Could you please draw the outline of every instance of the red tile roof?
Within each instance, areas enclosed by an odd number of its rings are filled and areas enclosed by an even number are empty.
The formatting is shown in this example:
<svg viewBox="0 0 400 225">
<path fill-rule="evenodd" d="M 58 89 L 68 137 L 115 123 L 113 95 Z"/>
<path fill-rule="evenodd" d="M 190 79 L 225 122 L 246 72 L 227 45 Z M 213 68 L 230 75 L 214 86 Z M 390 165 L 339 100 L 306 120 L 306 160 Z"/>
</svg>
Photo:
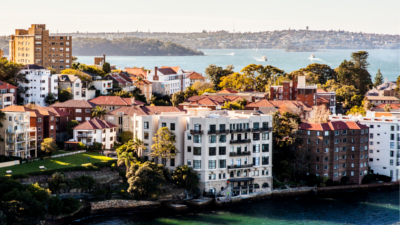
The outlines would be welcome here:
<svg viewBox="0 0 400 225">
<path fill-rule="evenodd" d="M 98 97 L 88 101 L 95 105 L 102 105 L 121 106 L 127 106 L 131 105 L 131 98 L 123 98 L 119 96 L 100 96 Z M 146 103 L 140 102 L 142 101 L 135 100 L 134 104 L 137 105 L 143 105 Z"/>
<path fill-rule="evenodd" d="M 387 105 L 387 104 L 391 106 L 392 109 L 400 109 L 400 104 L 398 103 L 384 103 L 380 104 L 374 107 L 375 108 L 380 109 L 384 109 L 385 105 Z"/>
<path fill-rule="evenodd" d="M 92 103 L 85 100 L 67 100 L 69 101 L 55 103 L 51 105 L 50 106 L 50 107 L 65 108 L 91 108 L 95 107 L 95 104 Z"/>
<path fill-rule="evenodd" d="M 117 127 L 117 126 L 107 121 L 96 118 L 92 118 L 90 121 L 86 121 L 78 125 L 73 128 L 75 130 L 91 130 L 100 129 Z"/>
<path fill-rule="evenodd" d="M 180 67 L 178 66 L 172 67 L 164 66 L 160 67 L 163 68 L 170 68 L 171 69 L 176 73 L 179 71 Z"/>
<path fill-rule="evenodd" d="M 125 68 L 125 70 L 130 74 L 138 76 L 137 75 L 147 76 L 147 73 L 144 69 L 140 68 Z"/>
<path fill-rule="evenodd" d="M 234 90 L 229 88 L 226 88 L 222 90 L 217 93 L 238 93 L 238 92 Z"/>
<path fill-rule="evenodd" d="M 248 107 L 274 107 L 276 106 L 272 104 L 271 101 L 270 101 L 266 99 L 262 99 L 262 100 L 255 102 L 250 103 L 245 106 Z"/>
<path fill-rule="evenodd" d="M 128 107 L 121 107 L 112 111 L 107 114 L 110 115 L 117 115 L 118 112 L 122 112 L 125 115 L 134 115 L 135 113 L 140 116 L 147 115 L 155 115 L 160 114 L 163 112 L 182 112 L 179 108 L 171 106 L 148 106 L 132 107 L 126 106 Z"/>
<path fill-rule="evenodd" d="M 56 114 L 57 117 L 61 117 L 70 115 L 72 115 L 68 113 L 68 112 L 60 110 L 61 109 L 57 109 L 52 107 L 45 107 L 47 110 L 52 112 Z"/>
<path fill-rule="evenodd" d="M 343 130 L 347 130 L 349 129 L 354 130 L 367 129 L 368 127 L 357 122 L 349 121 L 345 122 L 341 121 L 335 121 L 331 122 L 319 124 L 309 123 L 304 123 L 300 124 L 299 129 L 302 130 L 309 130 L 326 131 Z"/>
<path fill-rule="evenodd" d="M 317 100 L 317 104 L 329 104 L 329 100 L 325 99 L 327 98 L 322 97 L 318 97 Z"/>
<path fill-rule="evenodd" d="M 13 85 L 6 83 L 2 81 L 0 81 L 0 89 L 17 89 L 17 87 Z"/>
<path fill-rule="evenodd" d="M 188 75 L 189 79 L 200 80 L 205 80 L 205 76 L 204 78 L 201 74 L 194 72 L 193 72 Z"/>
<path fill-rule="evenodd" d="M 325 93 L 328 92 L 322 89 L 317 89 L 317 93 Z"/>
<path fill-rule="evenodd" d="M 168 68 L 158 68 L 158 71 L 164 75 L 172 75 L 177 73 L 171 68 L 167 67 Z"/>
</svg>

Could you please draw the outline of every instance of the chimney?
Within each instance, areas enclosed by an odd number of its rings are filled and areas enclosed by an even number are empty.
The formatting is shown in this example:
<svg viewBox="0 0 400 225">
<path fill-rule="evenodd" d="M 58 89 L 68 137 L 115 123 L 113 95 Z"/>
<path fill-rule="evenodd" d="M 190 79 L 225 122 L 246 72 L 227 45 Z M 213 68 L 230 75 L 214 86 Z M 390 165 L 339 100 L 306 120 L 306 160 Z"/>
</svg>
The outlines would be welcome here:
<svg viewBox="0 0 400 225">
<path fill-rule="evenodd" d="M 107 55 L 103 54 L 103 62 L 104 60 L 103 65 L 106 61 L 106 56 Z"/>
<path fill-rule="evenodd" d="M 154 71 L 155 74 L 153 78 L 153 80 L 157 80 L 158 82 L 157 70 L 158 72 L 158 67 L 155 67 L 155 71 L 154 69 L 155 73 Z"/>
<path fill-rule="evenodd" d="M 135 104 L 135 97 L 131 97 L 131 106 L 134 106 Z"/>
</svg>

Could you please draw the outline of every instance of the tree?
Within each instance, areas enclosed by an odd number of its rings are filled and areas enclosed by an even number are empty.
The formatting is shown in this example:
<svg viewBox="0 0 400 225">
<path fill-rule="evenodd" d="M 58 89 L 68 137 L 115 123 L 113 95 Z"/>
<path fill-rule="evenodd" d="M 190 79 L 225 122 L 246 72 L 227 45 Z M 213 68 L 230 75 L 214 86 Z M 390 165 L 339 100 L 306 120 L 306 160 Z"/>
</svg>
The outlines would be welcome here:
<svg viewBox="0 0 400 225">
<path fill-rule="evenodd" d="M 314 64 L 310 64 L 305 68 L 300 70 L 313 74 L 315 78 L 314 83 L 324 84 L 329 80 L 337 80 L 337 75 L 335 71 L 330 67 L 328 65 L 324 64 L 312 63 Z"/>
<path fill-rule="evenodd" d="M 102 71 L 103 70 L 105 74 L 107 74 L 111 72 L 111 68 L 110 63 L 106 62 L 105 62 L 102 67 Z"/>
<path fill-rule="evenodd" d="M 197 90 L 193 87 L 187 87 L 185 91 L 185 99 L 187 99 L 193 96 L 199 95 L 198 94 Z"/>
<path fill-rule="evenodd" d="M 175 168 L 173 172 L 172 177 L 173 182 L 177 184 L 178 186 L 186 188 L 188 190 L 194 190 L 198 187 L 199 181 L 199 179 L 197 175 L 192 169 L 193 168 L 186 166 L 188 165 L 183 165 Z"/>
<path fill-rule="evenodd" d="M 172 105 L 176 107 L 180 105 L 179 104 L 184 102 L 185 98 L 185 93 L 183 91 L 179 91 L 172 94 L 171 101 Z"/>
<path fill-rule="evenodd" d="M 327 91 L 332 91 L 336 92 L 337 89 L 341 87 L 341 85 L 333 79 L 328 80 L 323 86 L 322 84 L 322 87 L 323 89 Z"/>
<path fill-rule="evenodd" d="M 157 132 L 153 138 L 154 144 L 150 147 L 152 147 L 151 157 L 156 158 L 161 158 L 162 160 L 163 165 L 165 166 L 168 160 L 169 159 L 177 154 L 178 152 L 177 148 L 175 146 L 176 138 L 175 134 L 166 127 L 161 127 Z"/>
<path fill-rule="evenodd" d="M 128 180 L 129 185 L 128 192 L 133 195 L 137 198 L 150 198 L 154 199 L 160 194 L 161 186 L 165 183 L 165 179 L 163 174 L 164 170 L 164 166 L 160 164 L 157 165 L 153 162 L 146 161 L 146 162 L 140 165 L 138 164 L 133 164 L 130 169 L 126 176 Z"/>
<path fill-rule="evenodd" d="M 74 75 L 78 76 L 81 80 L 83 82 L 90 82 L 92 79 L 93 78 L 89 75 L 79 70 L 75 69 L 66 69 L 61 71 L 61 74 L 67 74 Z"/>
<path fill-rule="evenodd" d="M 243 74 L 238 73 L 234 73 L 232 74 L 221 78 L 221 81 L 218 86 L 223 89 L 229 88 L 241 92 L 239 91 L 244 91 L 247 89 L 252 87 L 253 83 L 254 83 L 252 79 L 247 76 Z"/>
<path fill-rule="evenodd" d="M 336 99 L 338 102 L 342 102 L 344 103 L 344 107 L 349 108 L 350 108 L 355 105 L 360 105 L 363 96 L 359 95 L 359 90 L 354 87 L 355 86 L 344 85 L 337 89 L 336 90 Z"/>
<path fill-rule="evenodd" d="M 73 62 L 71 68 L 75 70 L 78 70 L 80 65 L 80 63 L 78 62 Z"/>
<path fill-rule="evenodd" d="M 338 82 L 343 85 L 351 85 L 358 89 L 361 95 L 364 95 L 372 85 L 371 76 L 367 70 L 368 63 L 361 59 L 362 57 L 355 57 L 357 58 L 349 61 L 344 60 L 335 70 L 337 73 Z"/>
<path fill-rule="evenodd" d="M 366 113 L 363 107 L 361 106 L 354 106 L 345 114 L 350 115 L 356 116 L 360 115 L 365 116 L 366 114 Z"/>
<path fill-rule="evenodd" d="M 57 150 L 57 146 L 53 138 L 45 138 L 41 144 L 41 150 L 47 154 L 50 155 Z"/>
<path fill-rule="evenodd" d="M 378 69 L 378 71 L 374 79 L 374 86 L 376 87 L 382 84 L 384 80 L 382 73 L 381 74 L 380 69 Z"/>
<path fill-rule="evenodd" d="M 48 70 L 50 70 L 50 72 L 53 76 L 53 74 L 57 74 L 57 70 L 55 70 L 55 69 L 51 67 L 47 67 Z"/>
<path fill-rule="evenodd" d="M 198 92 L 198 95 L 203 95 L 205 93 L 216 93 L 216 92 L 213 88 L 209 88 Z"/>
<path fill-rule="evenodd" d="M 363 101 L 362 100 L 362 104 L 365 112 L 366 111 L 367 111 L 374 107 L 374 104 L 370 103 L 370 101 L 368 101 L 366 97 L 365 97 Z"/>
<path fill-rule="evenodd" d="M 368 68 L 369 64 L 367 60 L 369 55 L 370 54 L 366 51 L 360 51 L 356 52 L 353 52 L 351 55 L 352 60 L 351 60 L 355 65 L 355 67 L 366 70 Z"/>
<path fill-rule="evenodd" d="M 75 120 L 72 120 L 68 122 L 67 125 L 67 131 L 68 135 L 72 136 L 73 134 L 73 128 L 78 125 L 79 125 L 79 122 Z"/>
<path fill-rule="evenodd" d="M 119 155 L 125 152 L 131 152 L 135 155 L 133 156 L 142 156 L 142 151 L 145 150 L 146 150 L 146 146 L 145 146 L 143 141 L 136 137 L 134 138 L 136 139 L 131 139 L 127 142 L 121 146 L 116 150 L 118 155 Z"/>
<path fill-rule="evenodd" d="M 128 98 L 133 97 L 133 94 L 128 92 L 124 90 L 120 90 L 122 91 L 116 91 L 111 94 L 114 96 L 118 96 L 124 98 Z"/>
<path fill-rule="evenodd" d="M 222 78 L 228 75 L 233 73 L 233 68 L 235 68 L 231 65 L 229 65 L 224 69 L 221 68 L 223 67 L 218 67 L 215 65 L 210 65 L 207 69 L 206 67 L 205 73 L 208 79 L 214 84 L 214 88 L 219 91 L 218 87 L 219 87 L 218 85 L 221 81 Z"/>
<path fill-rule="evenodd" d="M 316 106 L 313 106 L 313 110 L 312 110 L 310 118 L 308 120 L 309 123 L 318 123 L 318 124 L 322 123 L 326 123 L 328 120 L 331 113 L 329 109 L 328 109 L 326 105 L 320 105 Z"/>
<path fill-rule="evenodd" d="M 263 68 L 262 73 L 255 78 L 256 84 L 256 90 L 261 92 L 268 91 L 269 91 L 269 86 L 271 86 L 276 79 L 280 77 L 285 76 L 285 74 L 284 70 L 279 69 L 279 68 L 268 65 Z"/>
<path fill-rule="evenodd" d="M 103 110 L 101 106 L 96 106 L 96 107 L 92 109 L 92 116 L 97 118 L 101 118 L 99 119 L 104 118 L 102 117 L 106 114 L 106 110 L 104 108 Z"/>
<path fill-rule="evenodd" d="M 214 91 L 214 84 L 212 83 L 206 82 L 196 81 L 191 87 L 196 91 L 198 92 L 203 91 L 207 89 L 213 89 Z"/>
<path fill-rule="evenodd" d="M 117 162 L 118 166 L 125 164 L 126 168 L 126 172 L 129 172 L 130 167 L 136 160 L 136 159 L 133 152 L 123 152 L 119 154 L 118 153 L 118 158 Z"/>
<path fill-rule="evenodd" d="M 44 100 L 44 101 L 47 105 L 51 105 L 51 104 L 55 103 L 56 99 L 53 93 L 49 92 L 46 96 Z"/>
<path fill-rule="evenodd" d="M 68 100 L 72 99 L 72 97 L 73 97 L 71 92 L 71 88 L 67 87 L 69 88 L 65 89 L 59 90 L 58 98 L 59 102 L 64 102 Z"/>
<path fill-rule="evenodd" d="M 58 192 L 61 188 L 65 182 L 66 181 L 65 176 L 63 173 L 59 172 L 55 172 L 49 180 L 48 184 L 49 188 L 52 192 L 53 193 L 58 193 Z"/>
<path fill-rule="evenodd" d="M 122 143 L 126 143 L 130 140 L 132 140 L 133 136 L 133 132 L 129 131 L 124 131 L 120 133 L 119 137 Z"/>
<path fill-rule="evenodd" d="M 384 107 L 384 111 L 386 112 L 390 112 L 391 110 L 392 109 L 390 104 L 386 104 Z"/>
<path fill-rule="evenodd" d="M 0 80 L 9 83 L 13 85 L 18 86 L 18 82 L 21 82 L 28 83 L 30 82 L 26 79 L 26 75 L 21 73 L 20 72 L 24 65 L 22 64 L 12 62 L 2 58 L 1 60 L 0 58 Z"/>
</svg>

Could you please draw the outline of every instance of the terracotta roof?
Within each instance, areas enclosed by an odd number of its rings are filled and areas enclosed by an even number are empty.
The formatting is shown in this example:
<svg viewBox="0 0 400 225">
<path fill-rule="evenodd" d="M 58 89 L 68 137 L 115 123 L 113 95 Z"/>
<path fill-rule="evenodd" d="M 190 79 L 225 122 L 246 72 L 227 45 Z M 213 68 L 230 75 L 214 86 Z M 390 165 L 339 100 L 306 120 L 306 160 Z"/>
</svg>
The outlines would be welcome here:
<svg viewBox="0 0 400 225">
<path fill-rule="evenodd" d="M 140 116 L 147 115 L 155 115 L 160 114 L 163 112 L 182 112 L 179 108 L 171 106 L 146 106 L 132 107 L 126 106 L 128 107 L 121 107 L 110 112 L 106 114 L 109 115 L 117 115 L 118 112 L 122 112 L 125 115 L 132 115 L 136 113 L 136 114 Z"/>
<path fill-rule="evenodd" d="M 170 68 L 171 69 L 176 73 L 179 71 L 180 67 L 178 66 L 173 67 L 165 66 L 160 67 L 163 69 L 164 68 Z"/>
<path fill-rule="evenodd" d="M 173 70 L 174 69 L 167 67 L 169 68 L 158 68 L 158 71 L 164 75 L 172 75 L 177 73 Z"/>
<path fill-rule="evenodd" d="M 2 81 L 0 81 L 0 89 L 17 89 L 17 87 L 13 85 L 6 83 Z"/>
<path fill-rule="evenodd" d="M 117 126 L 107 121 L 96 118 L 92 118 L 90 121 L 86 121 L 78 125 L 73 128 L 75 130 L 91 130 L 100 129 L 117 127 Z"/>
<path fill-rule="evenodd" d="M 188 75 L 189 77 L 189 79 L 197 79 L 200 80 L 198 79 L 205 80 L 205 76 L 204 78 L 201 74 L 194 72 L 193 72 Z"/>
<path fill-rule="evenodd" d="M 126 70 L 129 74 L 136 75 L 136 76 L 139 75 L 147 76 L 147 72 L 143 69 L 141 68 L 125 68 L 125 72 Z"/>
<path fill-rule="evenodd" d="M 132 99 L 130 98 L 123 98 L 124 100 L 127 104 L 127 105 L 131 105 L 132 103 Z M 144 105 L 146 104 L 142 102 L 135 99 L 134 104 L 135 105 Z"/>
<path fill-rule="evenodd" d="M 127 106 L 131 105 L 131 98 L 123 98 L 119 96 L 100 96 L 98 97 L 88 101 L 91 103 L 97 105 L 102 105 L 121 106 Z M 143 105 L 146 104 L 140 101 L 136 100 L 135 100 L 135 105 Z"/>
<path fill-rule="evenodd" d="M 46 115 L 55 115 L 55 113 L 49 113 L 48 111 L 44 110 L 32 109 L 25 106 L 21 106 L 13 105 L 6 107 L 0 110 L 2 111 L 5 112 L 30 112 L 30 117 L 42 117 Z"/>
<path fill-rule="evenodd" d="M 390 117 L 393 115 L 389 112 L 376 112 L 375 115 L 375 117 L 380 117 L 385 116 L 386 117 Z"/>
<path fill-rule="evenodd" d="M 367 96 L 365 97 L 369 100 L 387 100 L 398 101 L 400 100 L 396 97 L 392 96 Z"/>
<path fill-rule="evenodd" d="M 142 80 L 138 82 L 135 82 L 134 84 L 136 87 L 136 84 L 144 85 L 145 84 L 151 84 L 151 82 L 147 80 Z"/>
<path fill-rule="evenodd" d="M 317 93 L 325 93 L 328 92 L 322 89 L 317 89 Z"/>
<path fill-rule="evenodd" d="M 61 109 L 57 109 L 52 107 L 45 107 L 47 110 L 52 112 L 56 114 L 57 117 L 61 117 L 70 115 L 72 115 L 68 113 L 68 112 L 60 110 Z"/>
<path fill-rule="evenodd" d="M 271 103 L 272 102 L 266 99 L 262 99 L 262 100 L 255 102 L 250 103 L 245 106 L 247 107 L 276 107 Z"/>
<path fill-rule="evenodd" d="M 222 90 L 217 93 L 238 93 L 238 92 L 234 90 L 229 88 L 226 88 Z"/>
<path fill-rule="evenodd" d="M 357 129 L 358 130 L 363 129 L 367 129 L 368 127 L 357 122 L 349 121 L 345 122 L 341 121 L 331 121 L 331 122 L 319 124 L 311 123 L 304 123 L 300 124 L 299 129 L 302 130 L 308 130 L 327 131 L 342 130 L 346 130 L 350 129 L 353 130 Z"/>
<path fill-rule="evenodd" d="M 69 101 L 55 103 L 51 105 L 50 106 L 50 107 L 67 108 L 91 108 L 95 107 L 95 104 L 92 103 L 85 100 L 67 100 Z"/>
<path fill-rule="evenodd" d="M 317 104 L 329 104 L 329 100 L 325 99 L 327 98 L 322 97 L 318 97 L 317 100 Z"/>
<path fill-rule="evenodd" d="M 379 109 L 384 109 L 384 108 L 386 105 L 390 105 L 392 109 L 400 109 L 400 103 L 384 103 L 380 104 L 374 107 L 374 108 Z"/>
<path fill-rule="evenodd" d="M 271 101 L 264 99 L 261 100 L 256 102 L 255 102 L 247 104 L 246 107 L 258 108 L 261 107 L 276 107 L 280 108 L 284 106 L 289 108 L 292 107 L 299 108 L 304 111 L 311 111 L 312 109 L 311 107 L 307 105 L 300 101 L 280 100 Z"/>
</svg>

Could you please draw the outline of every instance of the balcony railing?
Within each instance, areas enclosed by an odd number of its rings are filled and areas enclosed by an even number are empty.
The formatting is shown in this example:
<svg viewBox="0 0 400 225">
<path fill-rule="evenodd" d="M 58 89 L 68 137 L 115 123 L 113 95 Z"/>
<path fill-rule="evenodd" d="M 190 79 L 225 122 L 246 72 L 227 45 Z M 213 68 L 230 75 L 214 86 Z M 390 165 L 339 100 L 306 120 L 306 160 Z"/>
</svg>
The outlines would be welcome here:
<svg viewBox="0 0 400 225">
<path fill-rule="evenodd" d="M 94 136 L 91 134 L 78 134 L 77 137 L 84 138 L 91 138 Z"/>
<path fill-rule="evenodd" d="M 254 166 L 251 164 L 241 164 L 239 165 L 232 165 L 228 166 L 228 169 L 243 168 L 249 168 Z"/>
<path fill-rule="evenodd" d="M 238 144 L 245 143 L 249 143 L 252 141 L 249 139 L 244 139 L 240 140 L 230 140 L 230 144 Z"/>
<path fill-rule="evenodd" d="M 208 134 L 225 134 L 229 133 L 229 130 L 208 130 Z"/>
<path fill-rule="evenodd" d="M 232 156 L 240 156 L 251 155 L 251 152 L 249 151 L 246 151 L 242 152 L 230 152 L 229 155 Z"/>
<path fill-rule="evenodd" d="M 272 131 L 272 127 L 263 127 L 262 126 L 261 131 Z"/>
<path fill-rule="evenodd" d="M 249 132 L 252 130 L 248 128 L 246 129 L 232 129 L 228 131 L 231 133 L 238 133 Z"/>
<path fill-rule="evenodd" d="M 190 134 L 203 134 L 203 130 L 190 130 Z"/>
</svg>

